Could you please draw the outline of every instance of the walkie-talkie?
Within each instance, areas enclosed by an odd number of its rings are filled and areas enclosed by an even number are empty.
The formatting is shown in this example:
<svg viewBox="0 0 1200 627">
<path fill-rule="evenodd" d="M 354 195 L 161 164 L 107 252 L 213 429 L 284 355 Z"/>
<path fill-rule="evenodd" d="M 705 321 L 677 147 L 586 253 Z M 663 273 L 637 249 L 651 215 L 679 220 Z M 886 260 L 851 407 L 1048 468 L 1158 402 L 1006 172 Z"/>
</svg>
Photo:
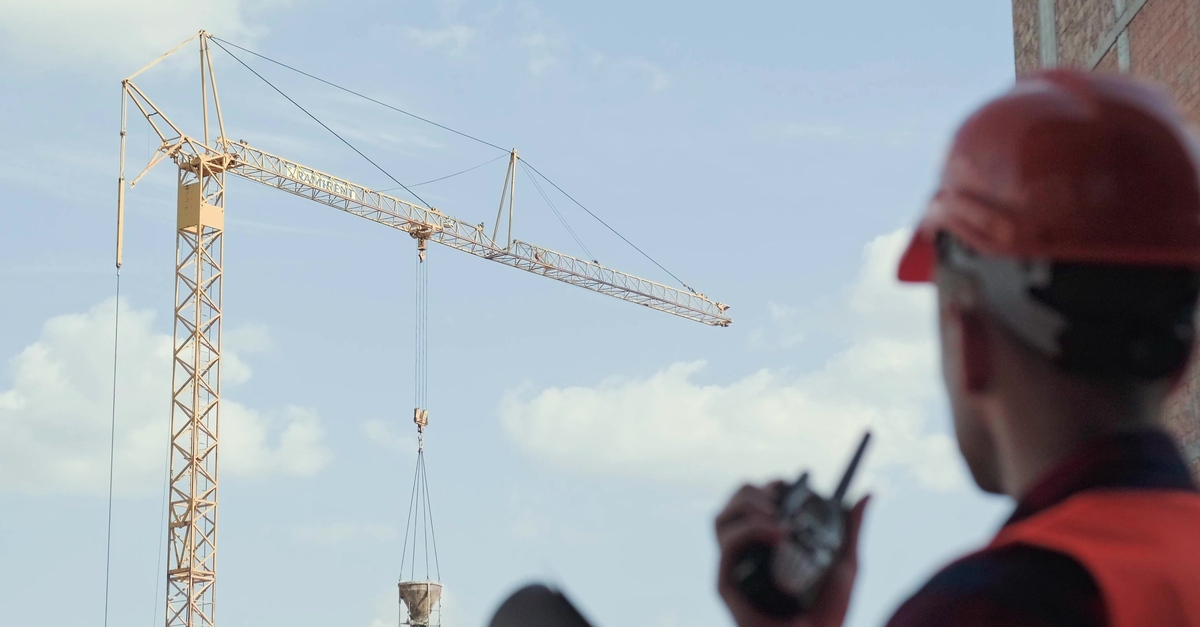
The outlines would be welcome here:
<svg viewBox="0 0 1200 627">
<path fill-rule="evenodd" d="M 809 610 L 820 593 L 834 564 L 843 551 L 847 528 L 848 512 L 843 499 L 870 438 L 869 430 L 863 437 L 846 471 L 831 498 L 825 500 L 808 485 L 808 472 L 804 472 L 797 481 L 783 489 L 778 502 L 779 517 L 790 530 L 786 539 L 775 547 L 764 544 L 753 544 L 735 564 L 731 573 L 736 586 L 749 601 L 764 613 L 776 618 L 792 617 Z"/>
</svg>

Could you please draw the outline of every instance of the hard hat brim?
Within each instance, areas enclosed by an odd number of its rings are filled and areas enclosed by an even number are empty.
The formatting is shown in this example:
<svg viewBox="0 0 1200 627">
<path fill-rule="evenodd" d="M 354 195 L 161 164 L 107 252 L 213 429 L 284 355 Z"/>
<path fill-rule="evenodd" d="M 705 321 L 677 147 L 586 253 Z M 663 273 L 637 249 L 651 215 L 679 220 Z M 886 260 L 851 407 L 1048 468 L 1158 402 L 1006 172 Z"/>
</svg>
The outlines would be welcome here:
<svg viewBox="0 0 1200 627">
<path fill-rule="evenodd" d="M 914 283 L 934 281 L 938 262 L 935 242 L 938 232 L 947 232 L 980 254 L 1054 262 L 1111 265 L 1200 267 L 1200 136 L 1161 87 L 1121 76 L 1055 69 L 1019 79 L 1012 89 L 981 107 L 959 127 L 945 159 L 937 189 L 900 262 L 896 277 L 902 282 Z"/>
<path fill-rule="evenodd" d="M 936 261 L 935 247 L 932 238 L 925 229 L 918 228 L 914 233 L 900 260 L 897 273 L 899 281 L 907 283 L 927 283 L 933 280 Z"/>
</svg>

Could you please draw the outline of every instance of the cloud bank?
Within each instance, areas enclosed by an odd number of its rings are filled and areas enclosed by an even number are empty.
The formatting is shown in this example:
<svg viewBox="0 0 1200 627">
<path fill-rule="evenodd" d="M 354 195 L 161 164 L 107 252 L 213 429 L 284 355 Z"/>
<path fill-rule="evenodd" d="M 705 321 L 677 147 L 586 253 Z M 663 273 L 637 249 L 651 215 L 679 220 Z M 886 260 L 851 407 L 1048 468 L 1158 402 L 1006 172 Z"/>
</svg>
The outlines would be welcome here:
<svg viewBox="0 0 1200 627">
<path fill-rule="evenodd" d="M 0 390 L 0 490 L 36 494 L 106 494 L 108 482 L 112 390 L 114 302 L 111 298 L 84 313 L 56 316 L 45 323 L 40 338 L 10 360 L 11 386 Z M 154 331 L 154 312 L 135 309 L 121 302 L 119 372 L 115 437 L 114 486 L 119 495 L 141 495 L 161 489 L 165 474 L 170 408 L 172 337 Z M 220 422 L 222 476 L 231 477 L 310 476 L 320 471 L 333 457 L 324 442 L 320 418 L 314 410 L 291 406 L 265 413 L 233 401 L 223 397 Z M 230 332 L 222 358 L 224 390 L 250 379 L 253 369 L 239 357 L 239 346 L 250 352 L 270 344 L 262 327 L 248 327 Z"/>
<path fill-rule="evenodd" d="M 803 372 L 763 369 L 728 383 L 704 382 L 704 361 L 675 363 L 646 378 L 614 378 L 589 386 L 513 390 L 502 400 L 501 417 L 508 433 L 528 454 L 547 462 L 585 472 L 622 475 L 672 484 L 724 489 L 742 478 L 792 474 L 802 467 L 814 469 L 826 486 L 834 480 L 864 429 L 870 427 L 876 436 L 867 460 L 868 483 L 915 483 L 927 488 L 945 490 L 965 485 L 965 474 L 958 461 L 952 437 L 932 423 L 941 391 L 937 370 L 932 290 L 899 286 L 893 279 L 894 265 L 909 235 L 905 229 L 872 240 L 865 246 L 859 275 L 838 304 L 836 330 L 849 334 L 849 343 L 818 368 Z"/>
<path fill-rule="evenodd" d="M 123 70 L 122 76 L 129 75 L 204 27 L 219 36 L 244 44 L 253 44 L 262 31 L 251 26 L 249 13 L 280 9 L 288 5 L 287 0 L 210 0 L 198 3 L 145 0 L 76 0 L 22 1 L 0 2 L 0 49 L 27 67 L 35 69 L 104 65 Z"/>
</svg>

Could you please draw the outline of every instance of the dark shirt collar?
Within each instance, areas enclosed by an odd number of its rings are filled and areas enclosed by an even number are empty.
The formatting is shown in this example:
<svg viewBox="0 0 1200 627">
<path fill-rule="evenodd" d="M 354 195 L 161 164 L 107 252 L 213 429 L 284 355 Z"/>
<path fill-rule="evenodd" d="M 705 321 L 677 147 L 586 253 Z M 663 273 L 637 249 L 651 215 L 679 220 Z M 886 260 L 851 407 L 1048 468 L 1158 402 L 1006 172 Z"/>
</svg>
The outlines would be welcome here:
<svg viewBox="0 0 1200 627">
<path fill-rule="evenodd" d="M 1086 442 L 1042 478 L 1021 500 L 1006 524 L 1011 524 L 1052 506 L 1083 490 L 1105 488 L 1197 490 L 1190 474 L 1172 438 L 1162 430 L 1148 430 L 1100 436 Z"/>
</svg>

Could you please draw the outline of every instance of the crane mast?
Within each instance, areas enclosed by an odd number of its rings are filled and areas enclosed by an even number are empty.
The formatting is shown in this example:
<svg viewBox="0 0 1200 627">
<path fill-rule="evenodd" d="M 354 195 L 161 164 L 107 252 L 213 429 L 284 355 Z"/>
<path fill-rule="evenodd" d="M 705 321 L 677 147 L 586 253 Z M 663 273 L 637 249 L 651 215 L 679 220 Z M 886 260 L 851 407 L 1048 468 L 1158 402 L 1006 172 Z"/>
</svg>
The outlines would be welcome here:
<svg viewBox="0 0 1200 627">
<path fill-rule="evenodd" d="M 166 627 L 213 627 L 217 542 L 218 446 L 220 406 L 220 365 L 222 314 L 225 177 L 233 156 L 209 149 L 209 104 L 210 92 L 221 137 L 224 132 L 206 35 L 200 33 L 201 90 L 203 113 L 203 143 L 185 137 L 128 78 L 123 83 L 121 146 L 121 178 L 118 199 L 117 269 L 122 261 L 125 184 L 124 169 L 127 103 L 132 101 L 162 139 L 161 147 L 132 185 L 165 158 L 172 158 L 178 167 L 174 321 L 167 528 Z"/>
<path fill-rule="evenodd" d="M 171 427 L 168 528 L 167 601 L 167 627 L 207 627 L 213 625 L 213 586 L 215 581 L 220 373 L 224 176 L 207 157 L 197 157 L 189 167 L 180 167 L 174 321 L 173 388 Z"/>
<path fill-rule="evenodd" d="M 405 232 L 417 240 L 421 260 L 430 241 L 485 259 L 711 326 L 728 326 L 727 306 L 696 292 L 682 290 L 512 238 L 512 228 L 517 152 L 512 151 L 493 233 L 487 234 L 483 224 L 467 223 L 433 208 L 411 203 L 253 147 L 246 142 L 229 140 L 225 133 L 206 32 L 202 31 L 122 81 L 121 171 L 119 180 L 116 266 L 122 267 L 125 188 L 134 186 L 154 167 L 169 158 L 178 167 L 172 395 L 170 430 L 166 627 L 213 627 L 217 540 L 217 510 L 223 241 L 226 174 L 236 175 Z M 203 133 L 199 138 L 186 135 L 132 80 L 198 38 L 200 45 L 201 94 Z M 145 168 L 127 185 L 125 175 L 127 107 L 131 102 L 161 141 Z M 498 236 L 506 199 L 508 204 L 508 231 L 503 243 Z M 217 124 L 216 137 L 210 135 L 210 102 Z"/>
</svg>

